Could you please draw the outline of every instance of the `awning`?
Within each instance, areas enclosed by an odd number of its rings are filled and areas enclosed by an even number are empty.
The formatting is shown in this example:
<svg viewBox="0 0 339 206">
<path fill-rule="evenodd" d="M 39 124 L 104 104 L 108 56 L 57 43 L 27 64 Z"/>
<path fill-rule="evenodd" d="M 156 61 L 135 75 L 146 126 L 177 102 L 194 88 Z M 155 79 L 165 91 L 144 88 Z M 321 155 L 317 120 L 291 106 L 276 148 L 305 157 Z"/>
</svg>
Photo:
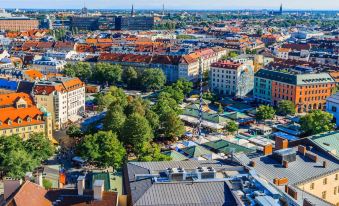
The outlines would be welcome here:
<svg viewBox="0 0 339 206">
<path fill-rule="evenodd" d="M 74 123 L 80 120 L 82 117 L 78 115 L 73 115 L 69 117 L 69 122 L 70 120 L 73 124 Z"/>
</svg>

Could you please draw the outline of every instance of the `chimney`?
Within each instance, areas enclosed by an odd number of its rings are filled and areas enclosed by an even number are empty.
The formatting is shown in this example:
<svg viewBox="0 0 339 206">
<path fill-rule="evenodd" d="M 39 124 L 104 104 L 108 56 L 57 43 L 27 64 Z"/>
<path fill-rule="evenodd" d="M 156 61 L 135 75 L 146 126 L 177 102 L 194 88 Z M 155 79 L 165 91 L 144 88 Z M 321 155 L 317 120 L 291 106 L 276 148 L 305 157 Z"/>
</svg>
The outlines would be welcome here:
<svg viewBox="0 0 339 206">
<path fill-rule="evenodd" d="M 284 168 L 288 168 L 288 161 L 284 160 L 283 160 L 282 164 Z"/>
<path fill-rule="evenodd" d="M 79 176 L 77 179 L 77 185 L 78 195 L 83 195 L 84 190 L 85 186 L 85 176 Z"/>
<path fill-rule="evenodd" d="M 30 181 L 31 180 L 33 175 L 32 176 L 32 172 L 26 172 L 25 176 L 24 177 L 25 182 L 26 181 Z"/>
<path fill-rule="evenodd" d="M 269 145 L 265 145 L 263 151 L 264 155 L 266 156 L 272 154 L 273 148 L 272 144 L 267 144 Z"/>
<path fill-rule="evenodd" d="M 42 188 L 43 186 L 43 181 L 42 172 L 38 171 L 35 177 L 35 183 L 41 186 Z"/>
<path fill-rule="evenodd" d="M 282 138 L 277 136 L 275 139 L 275 147 L 277 150 L 284 149 L 288 148 L 288 140 Z"/>
<path fill-rule="evenodd" d="M 327 161 L 323 161 L 323 167 L 326 168 L 327 166 Z"/>
<path fill-rule="evenodd" d="M 104 180 L 95 180 L 94 184 L 93 185 L 94 195 L 94 199 L 97 200 L 102 200 L 103 196 L 104 186 Z"/>
<path fill-rule="evenodd" d="M 298 152 L 302 154 L 304 157 L 306 153 L 306 151 L 307 151 L 305 146 L 299 145 L 298 148 Z"/>
<path fill-rule="evenodd" d="M 287 194 L 296 200 L 298 199 L 298 194 L 296 190 L 295 189 L 288 186 L 287 185 L 287 189 L 284 190 L 287 190 Z"/>
<path fill-rule="evenodd" d="M 303 200 L 303 206 L 314 206 L 316 205 L 311 202 L 306 198 Z"/>
<path fill-rule="evenodd" d="M 20 179 L 14 179 L 6 177 L 5 177 L 3 181 L 4 183 L 4 198 L 5 200 L 10 196 L 21 186 L 22 182 L 22 180 Z"/>
</svg>

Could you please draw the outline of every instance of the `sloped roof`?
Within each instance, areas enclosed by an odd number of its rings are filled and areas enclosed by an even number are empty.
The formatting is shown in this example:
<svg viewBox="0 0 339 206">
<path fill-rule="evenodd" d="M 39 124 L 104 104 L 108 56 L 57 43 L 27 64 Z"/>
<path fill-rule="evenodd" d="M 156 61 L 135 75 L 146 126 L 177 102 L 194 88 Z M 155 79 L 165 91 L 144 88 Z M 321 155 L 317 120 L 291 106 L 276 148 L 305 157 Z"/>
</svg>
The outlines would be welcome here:
<svg viewBox="0 0 339 206">
<path fill-rule="evenodd" d="M 250 149 L 240 145 L 229 142 L 225 140 L 215 140 L 217 141 L 213 141 L 205 143 L 202 145 L 216 152 L 217 153 L 221 153 L 230 154 L 234 148 L 234 153 L 240 153 L 238 152 L 249 153 L 254 152 L 254 150 Z"/>
<path fill-rule="evenodd" d="M 199 157 L 206 154 L 211 154 L 212 152 L 206 149 L 205 148 L 198 145 L 193 146 L 189 147 L 188 147 L 181 149 L 183 152 L 184 153 L 190 158 L 194 158 Z"/>
<path fill-rule="evenodd" d="M 180 153 L 174 150 L 170 150 L 170 151 L 161 152 L 164 154 L 172 158 L 172 161 L 178 161 L 187 160 L 188 158 Z"/>
</svg>

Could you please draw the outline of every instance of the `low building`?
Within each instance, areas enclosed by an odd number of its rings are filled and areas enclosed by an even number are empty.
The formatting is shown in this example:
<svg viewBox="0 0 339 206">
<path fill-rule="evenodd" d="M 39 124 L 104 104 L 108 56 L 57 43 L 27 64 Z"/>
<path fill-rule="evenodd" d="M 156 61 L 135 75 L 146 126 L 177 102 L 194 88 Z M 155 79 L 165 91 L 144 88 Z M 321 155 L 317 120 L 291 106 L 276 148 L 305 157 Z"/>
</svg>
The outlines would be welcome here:
<svg viewBox="0 0 339 206">
<path fill-rule="evenodd" d="M 0 30 L 11 31 L 25 31 L 39 28 L 39 20 L 35 19 L 25 18 L 27 17 L 18 18 L 14 18 L 0 18 Z"/>
<path fill-rule="evenodd" d="M 326 103 L 326 111 L 332 114 L 336 123 L 337 126 L 339 126 L 339 92 L 338 92 L 333 95 L 327 98 Z"/>
<path fill-rule="evenodd" d="M 225 95 L 242 97 L 246 96 L 246 95 L 253 90 L 254 69 L 253 65 L 251 61 L 245 63 L 241 63 L 230 61 L 219 61 L 211 65 L 210 80 L 211 90 L 222 95 Z"/>
<path fill-rule="evenodd" d="M 38 133 L 43 133 L 47 137 L 52 140 L 52 118 L 51 114 L 41 107 L 39 108 L 35 105 L 34 101 L 28 94 L 24 93 L 13 93 L 9 94 L 0 94 L 0 135 L 5 136 L 18 135 L 24 139 L 28 139 L 31 134 Z"/>
<path fill-rule="evenodd" d="M 50 81 L 37 82 L 34 87 L 33 92 L 36 102 L 40 105 L 44 106 L 47 110 L 51 112 L 53 121 L 53 129 L 60 129 L 64 127 L 69 121 L 74 122 L 78 121 L 81 117 L 85 110 L 85 84 L 81 80 L 77 78 L 60 77 L 56 77 L 49 80 Z"/>
<path fill-rule="evenodd" d="M 33 69 L 38 71 L 45 75 L 53 73 L 53 74 L 62 72 L 67 62 L 63 60 L 59 60 L 45 56 L 44 56 L 37 60 L 33 60 L 33 63 L 27 67 L 30 69 Z"/>
</svg>

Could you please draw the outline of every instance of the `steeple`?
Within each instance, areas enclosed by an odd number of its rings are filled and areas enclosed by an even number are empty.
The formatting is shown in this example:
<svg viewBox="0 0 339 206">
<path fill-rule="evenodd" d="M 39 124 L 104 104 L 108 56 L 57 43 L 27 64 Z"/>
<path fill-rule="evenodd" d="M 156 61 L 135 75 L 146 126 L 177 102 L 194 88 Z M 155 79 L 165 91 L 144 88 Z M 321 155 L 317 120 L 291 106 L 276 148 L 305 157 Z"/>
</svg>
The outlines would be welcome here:
<svg viewBox="0 0 339 206">
<path fill-rule="evenodd" d="M 284 13 L 283 12 L 283 6 L 281 2 L 280 9 L 280 14 Z"/>
<path fill-rule="evenodd" d="M 132 4 L 131 16 L 134 17 L 135 15 L 134 9 L 134 5 Z"/>
<path fill-rule="evenodd" d="M 165 5 L 163 4 L 162 12 L 162 16 L 165 16 Z"/>
</svg>

